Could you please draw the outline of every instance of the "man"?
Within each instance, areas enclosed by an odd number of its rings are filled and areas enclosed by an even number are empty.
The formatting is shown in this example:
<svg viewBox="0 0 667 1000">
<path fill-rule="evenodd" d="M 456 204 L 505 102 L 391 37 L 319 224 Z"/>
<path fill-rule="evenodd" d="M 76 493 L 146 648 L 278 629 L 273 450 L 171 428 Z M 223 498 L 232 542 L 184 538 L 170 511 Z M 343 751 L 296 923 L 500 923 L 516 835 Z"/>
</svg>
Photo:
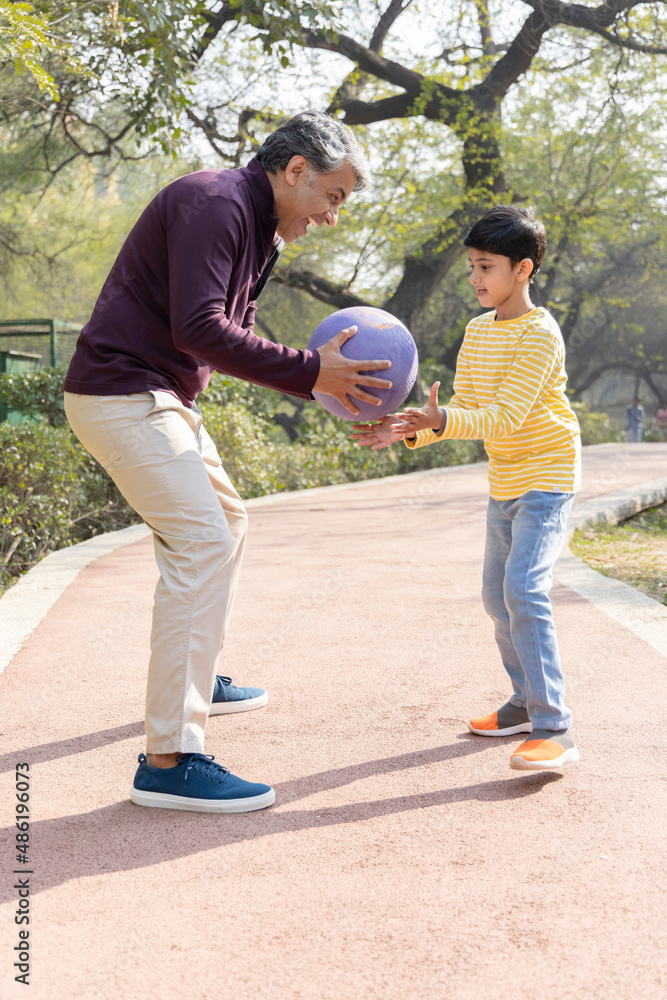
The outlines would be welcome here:
<svg viewBox="0 0 667 1000">
<path fill-rule="evenodd" d="M 211 707 L 217 713 L 260 707 L 268 698 L 261 689 L 237 688 L 228 677 L 216 677 L 216 667 L 234 597 L 247 529 L 245 507 L 226 474 L 194 401 L 215 370 L 306 399 L 314 388 L 340 400 L 352 414 L 358 412 L 349 397 L 380 402 L 361 387 L 387 387 L 388 381 L 358 373 L 391 367 L 383 360 L 349 361 L 339 349 L 356 330 L 349 327 L 317 352 L 297 351 L 254 335 L 255 301 L 282 246 L 306 235 L 309 226 L 336 226 L 339 210 L 352 192 L 366 188 L 370 171 L 351 130 L 323 114 L 300 114 L 271 135 L 245 169 L 195 172 L 170 184 L 148 205 L 122 248 L 80 339 L 65 382 L 65 409 L 74 432 L 114 480 L 123 495 L 153 530 L 156 556 L 161 573 L 155 596 L 146 705 L 147 750 L 140 756 L 131 796 L 136 804 L 214 812 L 236 812 L 264 808 L 276 799 L 272 787 L 241 780 L 203 754 L 205 723 Z"/>
<path fill-rule="evenodd" d="M 645 411 L 642 405 L 640 397 L 635 397 L 633 404 L 629 404 L 626 408 L 625 423 L 625 427 L 628 432 L 628 442 L 633 443 L 639 443 L 642 441 L 643 425 L 645 418 Z"/>
</svg>

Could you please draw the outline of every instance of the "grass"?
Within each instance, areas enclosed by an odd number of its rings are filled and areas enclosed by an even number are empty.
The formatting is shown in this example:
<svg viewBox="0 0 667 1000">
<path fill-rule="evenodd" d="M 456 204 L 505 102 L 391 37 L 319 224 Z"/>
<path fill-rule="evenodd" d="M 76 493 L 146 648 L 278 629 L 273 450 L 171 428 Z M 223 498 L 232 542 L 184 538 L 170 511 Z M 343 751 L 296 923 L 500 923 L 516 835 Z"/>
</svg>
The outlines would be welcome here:
<svg viewBox="0 0 667 1000">
<path fill-rule="evenodd" d="M 598 572 L 625 582 L 663 604 L 667 605 L 667 503 L 647 510 L 617 525 L 602 525 L 575 532 L 570 547 L 573 553 Z"/>
</svg>

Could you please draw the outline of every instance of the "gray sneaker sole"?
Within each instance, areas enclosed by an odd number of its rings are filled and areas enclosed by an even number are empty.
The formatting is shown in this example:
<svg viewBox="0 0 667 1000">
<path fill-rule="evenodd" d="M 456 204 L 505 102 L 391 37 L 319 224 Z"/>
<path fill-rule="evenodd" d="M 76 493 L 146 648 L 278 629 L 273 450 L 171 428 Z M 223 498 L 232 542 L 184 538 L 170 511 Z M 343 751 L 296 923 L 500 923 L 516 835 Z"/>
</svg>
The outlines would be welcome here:
<svg viewBox="0 0 667 1000">
<path fill-rule="evenodd" d="M 492 730 L 482 730 L 474 728 L 469 722 L 467 727 L 473 734 L 490 737 L 496 737 L 509 736 L 524 733 L 532 733 L 532 722 L 527 722 L 502 729 Z"/>
<path fill-rule="evenodd" d="M 131 793 L 131 800 L 135 805 L 151 807 L 176 809 L 209 813 L 237 813 L 260 810 L 275 804 L 275 791 L 271 789 L 261 795 L 238 799 L 202 799 L 140 790 L 133 787 Z"/>
<path fill-rule="evenodd" d="M 210 708 L 209 715 L 233 714 L 260 708 L 267 704 L 269 698 L 268 692 L 264 692 L 264 694 L 253 698 L 240 701 L 233 701 L 213 703 Z"/>
</svg>

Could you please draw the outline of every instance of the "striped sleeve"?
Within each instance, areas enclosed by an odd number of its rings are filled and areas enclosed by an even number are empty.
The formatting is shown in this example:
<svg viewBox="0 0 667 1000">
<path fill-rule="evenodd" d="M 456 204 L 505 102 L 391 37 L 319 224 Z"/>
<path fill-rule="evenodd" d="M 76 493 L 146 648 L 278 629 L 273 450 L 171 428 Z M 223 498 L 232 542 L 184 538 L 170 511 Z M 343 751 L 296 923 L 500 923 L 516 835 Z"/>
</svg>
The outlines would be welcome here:
<svg viewBox="0 0 667 1000">
<path fill-rule="evenodd" d="M 465 337 L 457 359 L 456 370 L 453 387 L 453 395 L 447 407 L 441 408 L 448 411 L 452 408 L 457 407 L 478 410 L 474 394 L 472 376 L 466 346 Z M 418 431 L 414 439 L 404 439 L 405 446 L 412 450 L 437 442 L 448 436 L 445 428 L 444 433 L 437 434 L 430 429 Z M 446 424 L 449 420 L 448 413 Z"/>
<path fill-rule="evenodd" d="M 533 329 L 521 339 L 511 366 L 499 387 L 491 404 L 481 408 L 470 408 L 460 405 L 449 405 L 444 408 L 448 418 L 441 438 L 470 439 L 488 439 L 503 438 L 519 429 L 534 406 L 545 384 L 561 361 L 561 348 L 558 340 L 549 330 Z"/>
</svg>

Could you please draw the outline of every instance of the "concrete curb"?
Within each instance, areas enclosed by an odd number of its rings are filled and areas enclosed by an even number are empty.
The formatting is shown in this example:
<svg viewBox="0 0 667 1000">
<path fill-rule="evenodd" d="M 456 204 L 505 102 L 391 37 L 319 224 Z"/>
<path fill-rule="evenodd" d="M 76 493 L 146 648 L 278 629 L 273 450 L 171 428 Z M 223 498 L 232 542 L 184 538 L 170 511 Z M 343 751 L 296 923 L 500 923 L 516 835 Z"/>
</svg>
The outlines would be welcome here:
<svg viewBox="0 0 667 1000">
<path fill-rule="evenodd" d="M 647 508 L 657 505 L 667 500 L 667 477 L 613 493 L 580 504 L 573 510 L 569 522 L 566 546 L 554 569 L 555 578 L 596 606 L 610 617 L 639 637 L 667 659 L 667 607 L 625 583 L 595 571 L 571 552 L 569 543 L 575 531 L 601 523 L 616 524 Z"/>
<path fill-rule="evenodd" d="M 667 477 L 604 495 L 576 506 L 570 515 L 568 527 L 567 544 L 570 541 L 574 532 L 599 523 L 616 524 L 650 507 L 663 503 L 667 498 Z"/>
<path fill-rule="evenodd" d="M 0 600 L 0 674 L 23 645 L 61 595 L 87 565 L 97 558 L 149 535 L 151 531 L 143 523 L 117 531 L 99 535 L 70 547 L 58 550 L 47 556 L 7 590 Z"/>
</svg>

